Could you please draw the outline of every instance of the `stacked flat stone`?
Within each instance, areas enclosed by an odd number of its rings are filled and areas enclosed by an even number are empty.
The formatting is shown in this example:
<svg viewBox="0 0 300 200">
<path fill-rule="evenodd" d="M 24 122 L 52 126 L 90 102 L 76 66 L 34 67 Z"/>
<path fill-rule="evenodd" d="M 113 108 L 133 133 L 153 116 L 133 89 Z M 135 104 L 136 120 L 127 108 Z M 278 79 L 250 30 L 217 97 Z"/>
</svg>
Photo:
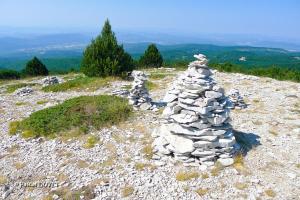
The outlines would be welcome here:
<svg viewBox="0 0 300 200">
<path fill-rule="evenodd" d="M 189 64 L 188 68 L 174 83 L 172 87 L 167 93 L 164 100 L 168 105 L 163 112 L 164 123 L 159 128 L 154 131 L 153 136 L 156 137 L 153 144 L 155 154 L 157 158 L 167 155 L 174 156 L 175 160 L 181 161 L 185 163 L 210 166 L 217 160 L 228 166 L 233 163 L 232 155 L 234 151 L 234 146 L 236 142 L 231 129 L 229 114 L 230 110 L 226 107 L 229 99 L 224 96 L 224 90 L 216 85 L 215 81 L 211 78 L 212 72 L 207 66 L 207 60 L 204 55 L 200 54 L 194 56 L 197 60 Z"/>
<path fill-rule="evenodd" d="M 229 91 L 229 93 L 228 97 L 232 104 L 229 108 L 234 109 L 245 109 L 247 106 L 243 99 L 243 97 L 242 97 L 237 89 L 233 89 Z"/>
<path fill-rule="evenodd" d="M 147 80 L 147 76 L 144 72 L 140 71 L 133 71 L 131 75 L 132 75 L 134 79 L 132 87 L 130 91 L 129 97 L 129 104 L 133 105 L 135 107 L 134 108 L 138 109 L 139 108 L 143 110 L 147 110 L 151 108 L 152 106 L 151 101 L 152 101 L 147 90 L 145 86 Z"/>
</svg>

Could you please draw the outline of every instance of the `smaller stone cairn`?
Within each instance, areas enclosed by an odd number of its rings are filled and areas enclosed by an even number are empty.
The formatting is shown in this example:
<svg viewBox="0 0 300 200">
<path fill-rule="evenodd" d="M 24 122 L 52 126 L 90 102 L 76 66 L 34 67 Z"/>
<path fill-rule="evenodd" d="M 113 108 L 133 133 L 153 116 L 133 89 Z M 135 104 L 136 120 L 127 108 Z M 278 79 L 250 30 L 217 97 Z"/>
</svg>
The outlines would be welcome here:
<svg viewBox="0 0 300 200">
<path fill-rule="evenodd" d="M 47 77 L 43 79 L 42 78 L 42 82 L 41 80 L 43 86 L 47 86 L 62 83 L 60 82 L 64 82 L 62 80 L 55 76 L 49 76 L 51 77 Z"/>
<path fill-rule="evenodd" d="M 132 87 L 130 91 L 129 97 L 129 104 L 133 105 L 135 109 L 138 109 L 147 110 L 152 108 L 151 99 L 149 96 L 149 94 L 145 86 L 145 84 L 147 80 L 147 76 L 144 72 L 140 71 L 133 71 L 131 75 L 132 75 L 134 79 Z"/>
<path fill-rule="evenodd" d="M 229 104 L 228 98 L 224 94 L 224 90 L 218 86 L 212 78 L 212 73 L 207 64 L 208 61 L 204 55 L 200 54 L 194 56 L 197 60 L 189 64 L 188 68 L 182 75 L 178 77 L 171 88 L 166 95 L 164 99 L 167 105 L 163 112 L 163 116 L 164 120 L 162 125 L 152 133 L 155 138 L 153 143 L 153 147 L 155 155 L 155 159 L 165 159 L 167 154 L 178 161 L 182 161 L 185 165 L 194 166 L 201 166 L 205 167 L 214 165 L 217 160 L 224 166 L 233 164 L 232 156 L 238 146 L 235 140 L 230 123 L 228 104 Z"/>
<path fill-rule="evenodd" d="M 237 89 L 231 89 L 229 92 L 228 99 L 229 97 L 229 99 L 232 104 L 231 106 L 228 106 L 228 108 L 233 109 L 245 109 L 247 106 L 243 99 L 243 97 L 242 97 Z"/>
<path fill-rule="evenodd" d="M 31 94 L 32 92 L 33 94 L 33 89 L 30 87 L 22 87 L 24 88 L 17 89 L 14 93 L 15 95 L 20 96 L 26 96 Z"/>
</svg>

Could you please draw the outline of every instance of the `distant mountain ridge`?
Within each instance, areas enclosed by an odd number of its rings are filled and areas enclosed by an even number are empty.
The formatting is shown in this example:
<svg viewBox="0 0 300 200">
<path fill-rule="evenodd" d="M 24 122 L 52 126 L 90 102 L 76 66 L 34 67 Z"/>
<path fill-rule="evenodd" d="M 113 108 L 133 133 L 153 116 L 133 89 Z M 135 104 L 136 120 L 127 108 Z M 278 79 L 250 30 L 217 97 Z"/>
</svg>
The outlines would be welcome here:
<svg viewBox="0 0 300 200">
<path fill-rule="evenodd" d="M 38 56 L 46 62 L 50 68 L 61 69 L 78 68 L 82 54 L 86 46 L 91 41 L 92 35 L 80 34 L 57 34 L 43 35 L 28 37 L 4 37 L 0 38 L 0 68 L 19 69 L 23 68 L 27 60 L 34 56 Z M 198 44 L 194 43 L 176 44 L 156 44 L 167 62 L 181 61 L 184 60 L 189 61 L 193 59 L 193 55 L 197 53 L 203 53 L 207 55 L 211 62 L 229 62 L 241 65 L 249 68 L 254 67 L 263 67 L 273 65 L 300 69 L 300 52 L 294 52 L 279 48 L 256 47 L 248 46 L 221 46 L 210 44 Z M 124 47 L 136 60 L 145 50 L 150 42 L 135 43 L 133 42 L 125 42 Z M 122 34 L 117 36 L 121 41 L 135 41 L 137 37 L 131 37 Z M 152 38 L 145 39 L 146 42 Z"/>
</svg>

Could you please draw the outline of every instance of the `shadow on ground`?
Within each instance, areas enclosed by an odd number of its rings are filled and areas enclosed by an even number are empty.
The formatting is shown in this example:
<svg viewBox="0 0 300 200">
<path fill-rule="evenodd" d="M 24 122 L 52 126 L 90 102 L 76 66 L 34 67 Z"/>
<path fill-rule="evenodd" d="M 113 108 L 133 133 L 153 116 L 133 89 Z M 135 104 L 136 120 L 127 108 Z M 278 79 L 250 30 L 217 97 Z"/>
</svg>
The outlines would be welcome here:
<svg viewBox="0 0 300 200">
<path fill-rule="evenodd" d="M 245 155 L 252 149 L 262 144 L 260 142 L 259 139 L 260 137 L 257 135 L 253 133 L 246 133 L 235 130 L 233 130 L 234 135 L 237 142 L 240 145 L 242 154 Z"/>
</svg>

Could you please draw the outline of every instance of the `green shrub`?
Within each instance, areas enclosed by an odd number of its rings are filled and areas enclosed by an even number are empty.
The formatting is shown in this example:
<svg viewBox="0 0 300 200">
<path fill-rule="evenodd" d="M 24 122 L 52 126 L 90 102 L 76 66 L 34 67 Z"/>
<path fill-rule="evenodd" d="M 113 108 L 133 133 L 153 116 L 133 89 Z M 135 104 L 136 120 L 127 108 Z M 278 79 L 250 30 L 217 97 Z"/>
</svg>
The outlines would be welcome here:
<svg viewBox="0 0 300 200">
<path fill-rule="evenodd" d="M 91 44 L 85 49 L 81 65 L 81 71 L 86 75 L 92 77 L 101 77 L 121 75 L 125 72 L 133 70 L 134 65 L 133 60 L 130 55 L 126 53 L 122 45 L 118 45 L 115 35 L 112 31 L 111 26 L 107 19 L 102 30 L 101 35 L 97 36 L 95 40 L 92 40 Z"/>
<path fill-rule="evenodd" d="M 8 85 L 6 88 L 6 93 L 12 93 L 16 91 L 18 89 L 24 87 L 30 86 L 34 86 L 37 84 L 31 83 L 20 83 L 16 84 Z"/>
<path fill-rule="evenodd" d="M 161 67 L 163 63 L 163 58 L 156 46 L 155 44 L 150 44 L 147 49 L 144 53 L 145 54 L 141 56 L 140 61 L 140 65 L 143 67 Z"/>
<path fill-rule="evenodd" d="M 83 96 L 67 100 L 61 104 L 41 110 L 31 114 L 29 117 L 21 121 L 18 127 L 18 131 L 21 132 L 24 137 L 38 137 L 40 136 L 53 137 L 57 135 L 61 135 L 65 132 L 74 128 L 79 128 L 83 134 L 85 133 L 91 128 L 99 129 L 105 126 L 111 125 L 127 119 L 131 113 L 131 108 L 128 104 L 127 100 L 119 97 L 104 95 L 99 96 Z"/>
<path fill-rule="evenodd" d="M 8 70 L 2 69 L 4 70 L 0 70 L 0 79 L 19 79 L 20 77 L 20 73 L 14 70 Z"/>
<path fill-rule="evenodd" d="M 31 76 L 48 75 L 49 73 L 49 72 L 45 65 L 36 57 L 35 56 L 32 60 L 28 61 L 24 70 L 24 73 L 27 75 Z"/>
<path fill-rule="evenodd" d="M 108 86 L 109 82 L 110 81 L 115 78 L 111 77 L 104 78 L 88 77 L 84 77 L 80 76 L 80 77 L 70 80 L 60 84 L 50 85 L 42 88 L 43 91 L 48 92 L 58 92 L 70 90 L 85 89 L 91 90 L 95 90 L 99 88 L 99 87 Z"/>
<path fill-rule="evenodd" d="M 221 72 L 226 72 L 239 73 L 251 75 L 264 77 L 268 77 L 279 80 L 289 80 L 297 82 L 300 82 L 300 70 L 291 69 L 278 67 L 274 66 L 262 68 L 252 68 L 250 69 L 244 68 L 240 66 L 229 63 L 220 64 L 218 63 L 211 63 L 209 66 L 214 69 L 216 69 Z"/>
</svg>

